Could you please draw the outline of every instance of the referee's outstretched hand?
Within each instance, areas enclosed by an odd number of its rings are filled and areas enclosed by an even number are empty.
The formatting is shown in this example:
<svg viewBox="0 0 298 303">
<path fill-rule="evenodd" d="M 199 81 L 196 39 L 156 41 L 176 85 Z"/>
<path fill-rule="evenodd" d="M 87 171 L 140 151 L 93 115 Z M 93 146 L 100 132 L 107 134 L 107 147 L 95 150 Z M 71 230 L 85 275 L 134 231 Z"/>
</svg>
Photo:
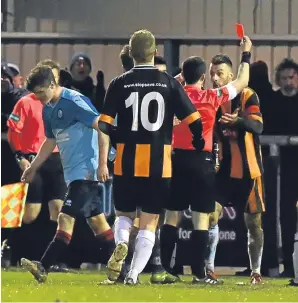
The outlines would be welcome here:
<svg viewBox="0 0 298 303">
<path fill-rule="evenodd" d="M 197 151 L 202 151 L 204 149 L 205 145 L 205 141 L 203 137 L 196 138 L 194 135 L 192 142 L 192 144 Z"/>
</svg>

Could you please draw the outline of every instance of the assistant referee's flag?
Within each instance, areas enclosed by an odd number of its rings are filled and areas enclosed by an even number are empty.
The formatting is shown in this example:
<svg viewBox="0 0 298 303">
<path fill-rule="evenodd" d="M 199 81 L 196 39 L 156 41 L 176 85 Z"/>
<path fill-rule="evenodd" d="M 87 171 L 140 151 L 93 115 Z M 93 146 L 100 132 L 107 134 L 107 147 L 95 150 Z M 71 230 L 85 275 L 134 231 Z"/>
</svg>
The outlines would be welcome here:
<svg viewBox="0 0 298 303">
<path fill-rule="evenodd" d="M 1 189 L 1 228 L 11 228 L 20 227 L 22 223 L 23 213 L 24 215 L 25 202 L 28 190 L 28 185 L 30 184 L 20 182 L 16 183 L 2 186 Z"/>
</svg>

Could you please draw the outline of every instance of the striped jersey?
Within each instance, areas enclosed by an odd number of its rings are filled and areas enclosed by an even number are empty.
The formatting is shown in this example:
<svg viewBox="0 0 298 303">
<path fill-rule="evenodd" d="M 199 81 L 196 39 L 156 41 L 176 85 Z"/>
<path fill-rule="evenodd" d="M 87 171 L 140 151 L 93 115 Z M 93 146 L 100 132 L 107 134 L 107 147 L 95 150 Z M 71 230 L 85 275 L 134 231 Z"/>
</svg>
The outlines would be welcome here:
<svg viewBox="0 0 298 303">
<path fill-rule="evenodd" d="M 234 112 L 239 107 L 239 119 L 235 125 L 229 126 L 218 124 L 217 127 L 217 132 L 219 139 L 221 163 L 220 166 L 220 170 L 228 173 L 230 177 L 238 179 L 249 178 L 253 179 L 263 175 L 263 170 L 261 148 L 259 137 L 263 129 L 263 122 L 260 110 L 259 100 L 257 95 L 251 88 L 246 88 L 232 100 L 222 105 L 220 109 L 222 114 Z"/>
<path fill-rule="evenodd" d="M 104 108 L 100 117 L 99 128 L 104 131 L 106 125 L 111 125 L 117 114 L 117 127 L 115 132 L 115 142 L 117 142 L 117 153 L 114 166 L 114 174 L 117 175 L 140 177 L 157 177 L 170 178 L 172 173 L 171 164 L 171 160 L 173 121 L 174 115 L 190 126 L 194 135 L 201 136 L 201 124 L 200 115 L 189 99 L 182 86 L 173 77 L 166 73 L 159 70 L 153 66 L 145 65 L 139 65 L 126 73 L 112 80 L 107 91 L 104 104 Z"/>
</svg>

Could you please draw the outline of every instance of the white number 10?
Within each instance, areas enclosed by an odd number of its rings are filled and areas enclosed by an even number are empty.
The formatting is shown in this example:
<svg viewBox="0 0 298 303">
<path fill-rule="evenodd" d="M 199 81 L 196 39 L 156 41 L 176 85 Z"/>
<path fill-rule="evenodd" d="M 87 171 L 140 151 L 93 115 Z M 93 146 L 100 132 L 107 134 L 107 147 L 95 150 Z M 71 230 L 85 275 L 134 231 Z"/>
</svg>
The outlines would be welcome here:
<svg viewBox="0 0 298 303">
<path fill-rule="evenodd" d="M 165 110 L 165 105 L 163 96 L 158 92 L 151 92 L 146 94 L 141 102 L 140 115 L 141 122 L 144 128 L 149 131 L 155 131 L 159 130 L 162 125 L 164 120 Z M 132 131 L 138 131 L 138 122 L 139 100 L 139 92 L 132 92 L 128 98 L 125 101 L 126 108 L 132 107 L 133 114 Z M 156 100 L 158 105 L 157 119 L 156 122 L 152 123 L 149 120 L 148 112 L 149 110 L 149 105 L 152 100 Z"/>
</svg>

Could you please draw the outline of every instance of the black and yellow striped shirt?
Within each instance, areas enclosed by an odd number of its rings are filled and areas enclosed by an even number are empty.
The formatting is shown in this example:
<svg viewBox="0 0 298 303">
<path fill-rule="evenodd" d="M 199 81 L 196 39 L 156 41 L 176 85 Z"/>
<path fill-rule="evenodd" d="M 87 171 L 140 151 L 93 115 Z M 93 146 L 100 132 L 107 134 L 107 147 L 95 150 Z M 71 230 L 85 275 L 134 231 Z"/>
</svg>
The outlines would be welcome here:
<svg viewBox="0 0 298 303">
<path fill-rule="evenodd" d="M 221 113 L 233 112 L 239 107 L 239 118 L 236 124 L 232 125 L 229 127 L 218 124 L 217 127 L 219 137 L 220 153 L 221 161 L 220 170 L 228 173 L 230 177 L 240 179 L 245 178 L 249 178 L 253 179 L 262 175 L 263 171 L 261 148 L 259 140 L 259 136 L 262 132 L 263 128 L 263 121 L 257 94 L 251 88 L 246 88 L 235 98 L 230 102 L 228 102 L 221 107 Z"/>
<path fill-rule="evenodd" d="M 103 112 L 100 117 L 99 128 L 105 133 L 109 133 L 109 125 L 111 125 L 117 114 L 117 125 L 114 138 L 117 143 L 117 153 L 114 166 L 114 174 L 121 176 L 150 177 L 157 177 L 170 178 L 172 174 L 171 163 L 171 150 L 173 123 L 174 114 L 175 115 L 189 125 L 194 135 L 201 136 L 201 131 L 202 127 L 199 113 L 192 104 L 182 87 L 176 80 L 165 72 L 161 72 L 153 66 L 137 66 L 130 71 L 114 79 L 110 84 L 106 94 Z"/>
</svg>

